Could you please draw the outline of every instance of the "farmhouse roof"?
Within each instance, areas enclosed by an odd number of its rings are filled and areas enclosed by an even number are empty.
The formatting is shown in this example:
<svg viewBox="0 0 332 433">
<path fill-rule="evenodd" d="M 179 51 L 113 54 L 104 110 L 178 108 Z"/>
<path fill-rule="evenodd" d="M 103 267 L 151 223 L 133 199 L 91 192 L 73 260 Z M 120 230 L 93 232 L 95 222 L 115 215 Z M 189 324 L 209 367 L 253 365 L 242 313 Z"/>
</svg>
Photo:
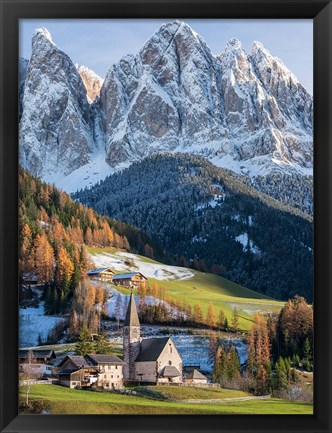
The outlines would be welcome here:
<svg viewBox="0 0 332 433">
<path fill-rule="evenodd" d="M 140 325 L 135 302 L 134 295 L 131 293 L 129 302 L 125 319 L 124 324 L 124 326 L 135 326 L 139 327 Z"/>
<path fill-rule="evenodd" d="M 113 276 L 113 280 L 116 279 L 129 279 L 137 275 L 141 275 L 142 277 L 146 279 L 146 277 L 142 274 L 139 272 L 135 272 L 133 273 L 117 274 Z"/>
<path fill-rule="evenodd" d="M 52 359 L 56 358 L 56 356 L 53 350 L 43 350 L 33 349 L 32 352 L 34 358 L 45 358 Z M 19 357 L 28 359 L 30 350 L 21 349 L 20 351 L 19 349 Z"/>
<path fill-rule="evenodd" d="M 206 379 L 208 378 L 196 369 L 194 369 L 194 370 L 187 374 L 187 378 L 192 379 Z"/>
<path fill-rule="evenodd" d="M 149 361 L 156 361 L 159 357 L 165 346 L 170 338 L 168 337 L 164 337 L 160 338 L 147 338 L 142 340 L 141 343 L 141 350 L 136 362 Z"/>
<path fill-rule="evenodd" d="M 176 377 L 181 376 L 181 374 L 179 370 L 174 366 L 167 366 L 163 368 L 162 376 L 167 377 Z"/>
<path fill-rule="evenodd" d="M 125 365 L 124 361 L 118 357 L 114 355 L 102 354 L 89 354 L 85 356 L 90 359 L 94 365 L 102 364 L 121 365 Z"/>
<path fill-rule="evenodd" d="M 81 370 L 81 368 L 77 369 L 77 368 L 75 369 L 67 369 L 63 370 L 58 373 L 60 375 L 69 375 L 73 373 L 73 372 L 77 372 L 77 371 Z"/>
<path fill-rule="evenodd" d="M 89 275 L 96 275 L 101 273 L 107 271 L 114 273 L 114 271 L 109 268 L 100 268 L 96 269 L 91 269 L 86 273 Z"/>
<path fill-rule="evenodd" d="M 67 359 L 69 359 L 78 367 L 76 368 L 85 367 L 89 367 L 89 363 L 87 361 L 84 356 L 76 355 L 68 355 L 59 363 L 58 367 L 60 367 L 64 364 Z"/>
</svg>

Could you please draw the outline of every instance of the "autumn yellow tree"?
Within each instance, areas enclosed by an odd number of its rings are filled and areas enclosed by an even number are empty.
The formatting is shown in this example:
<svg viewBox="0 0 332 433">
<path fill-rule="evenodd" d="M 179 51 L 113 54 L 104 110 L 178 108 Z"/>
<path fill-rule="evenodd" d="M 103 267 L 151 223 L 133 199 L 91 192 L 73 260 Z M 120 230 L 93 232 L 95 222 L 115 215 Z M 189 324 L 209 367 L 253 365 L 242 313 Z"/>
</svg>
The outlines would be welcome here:
<svg viewBox="0 0 332 433">
<path fill-rule="evenodd" d="M 57 255 L 56 271 L 55 276 L 55 281 L 58 287 L 63 287 L 64 291 L 68 290 L 70 279 L 74 271 L 74 265 L 66 249 L 62 246 L 60 246 Z"/>
<path fill-rule="evenodd" d="M 33 274 L 34 270 L 34 256 L 35 255 L 31 254 L 32 250 L 32 234 L 29 225 L 25 224 L 22 229 L 21 234 L 20 252 L 19 259 L 19 271 L 21 275 L 25 273 L 29 274 Z"/>
<path fill-rule="evenodd" d="M 210 328 L 214 328 L 215 327 L 217 322 L 216 317 L 215 310 L 213 305 L 211 301 L 209 306 L 206 317 L 206 323 Z"/>
<path fill-rule="evenodd" d="M 247 366 L 248 370 L 253 371 L 254 367 L 258 368 L 261 364 L 265 367 L 270 364 L 270 344 L 267 326 L 265 319 L 258 314 L 256 314 L 254 318 L 254 323 L 250 332 L 249 336 L 248 357 L 248 361 Z"/>
<path fill-rule="evenodd" d="M 36 236 L 34 244 L 35 248 L 34 255 L 35 267 L 39 282 L 44 283 L 48 283 L 53 280 L 54 266 L 54 253 L 53 249 L 49 243 L 46 235 L 43 231 L 42 233 Z"/>
<path fill-rule="evenodd" d="M 200 303 L 195 303 L 193 313 L 194 321 L 196 324 L 200 324 L 203 323 L 203 313 L 202 308 Z"/>
</svg>

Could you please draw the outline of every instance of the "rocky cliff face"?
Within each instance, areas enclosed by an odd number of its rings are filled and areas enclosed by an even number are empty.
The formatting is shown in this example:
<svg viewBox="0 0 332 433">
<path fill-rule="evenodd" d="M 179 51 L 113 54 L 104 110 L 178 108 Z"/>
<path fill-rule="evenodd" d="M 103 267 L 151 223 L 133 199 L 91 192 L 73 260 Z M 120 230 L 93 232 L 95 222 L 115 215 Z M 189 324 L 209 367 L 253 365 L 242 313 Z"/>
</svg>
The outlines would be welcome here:
<svg viewBox="0 0 332 433">
<path fill-rule="evenodd" d="M 99 149 L 98 156 L 108 163 L 110 172 L 156 152 L 185 152 L 203 156 L 218 165 L 252 177 L 276 173 L 311 174 L 313 158 L 312 143 L 312 97 L 280 60 L 274 57 L 258 42 L 254 43 L 251 53 L 246 53 L 237 39 L 231 40 L 221 54 L 213 55 L 203 39 L 184 23 L 172 22 L 164 25 L 149 39 L 137 55 L 127 55 L 111 67 L 99 91 L 101 81 L 83 67 L 76 69 L 68 57 L 56 48 L 46 30 L 37 30 L 33 40 L 33 53 L 28 68 L 23 103 L 23 113 L 20 130 L 21 163 L 34 173 L 49 179 L 60 170 L 65 175 L 86 164 L 96 156 L 95 148 Z M 80 187 L 90 176 L 90 168 L 95 171 L 95 165 L 91 164 L 77 172 Z M 87 98 L 95 101 L 89 105 Z"/>
<path fill-rule="evenodd" d="M 115 166 L 120 162 L 136 160 L 155 151 L 174 150 L 199 154 L 222 166 L 232 164 L 230 168 L 252 175 L 278 169 L 282 164 L 283 168 L 312 169 L 312 98 L 295 77 L 279 60 L 275 58 L 259 43 L 254 43 L 251 54 L 247 54 L 237 39 L 231 40 L 220 55 L 214 56 L 200 36 L 184 23 L 173 22 L 165 25 L 148 41 L 137 56 L 127 56 L 111 68 L 101 90 L 100 107 L 103 116 L 107 159 L 110 165 Z"/>
<path fill-rule="evenodd" d="M 85 66 L 82 66 L 76 65 L 76 67 L 79 73 L 84 85 L 86 89 L 87 97 L 89 103 L 91 103 L 99 96 L 101 87 L 104 80 L 93 71 Z"/>
<path fill-rule="evenodd" d="M 27 70 L 29 62 L 28 60 L 23 58 L 19 58 L 19 63 L 18 78 L 19 84 L 18 82 L 19 88 L 19 119 L 21 119 L 22 113 L 22 105 L 24 92 L 26 75 Z"/>
<path fill-rule="evenodd" d="M 90 122 L 90 112 L 85 89 L 79 74 L 69 57 L 55 46 L 47 29 L 37 29 L 33 35 L 32 46 L 32 54 L 26 74 L 25 86 L 22 107 L 23 111 L 20 126 L 20 163 L 32 173 L 47 179 L 59 174 L 66 175 L 88 162 L 93 145 Z"/>
</svg>

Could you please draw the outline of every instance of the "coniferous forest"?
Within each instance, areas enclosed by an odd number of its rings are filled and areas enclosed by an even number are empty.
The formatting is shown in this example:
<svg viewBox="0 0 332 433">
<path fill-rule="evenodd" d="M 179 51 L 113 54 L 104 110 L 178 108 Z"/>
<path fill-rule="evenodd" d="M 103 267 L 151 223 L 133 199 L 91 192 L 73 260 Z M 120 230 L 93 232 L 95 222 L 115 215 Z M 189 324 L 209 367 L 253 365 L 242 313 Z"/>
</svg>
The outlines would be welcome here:
<svg viewBox="0 0 332 433">
<path fill-rule="evenodd" d="M 164 154 L 150 156 L 141 162 L 135 163 L 127 169 L 108 177 L 98 185 L 74 194 L 74 198 L 104 214 L 136 226 L 161 242 L 165 250 L 176 256 L 179 265 L 191 266 L 201 271 L 215 273 L 250 288 L 281 300 L 285 300 L 298 294 L 312 302 L 313 285 L 312 266 L 313 255 L 312 250 L 312 217 L 298 209 L 285 205 L 247 185 L 241 177 L 227 170 L 217 168 L 203 158 L 184 154 Z"/>
</svg>

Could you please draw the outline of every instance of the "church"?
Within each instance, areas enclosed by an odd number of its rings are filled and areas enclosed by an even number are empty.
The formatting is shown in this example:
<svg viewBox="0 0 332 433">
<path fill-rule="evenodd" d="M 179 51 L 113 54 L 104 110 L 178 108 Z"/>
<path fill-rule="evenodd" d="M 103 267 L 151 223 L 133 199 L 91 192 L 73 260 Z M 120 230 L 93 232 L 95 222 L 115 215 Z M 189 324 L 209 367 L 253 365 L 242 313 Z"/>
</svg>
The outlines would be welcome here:
<svg viewBox="0 0 332 433">
<path fill-rule="evenodd" d="M 123 348 L 125 364 L 123 370 L 124 380 L 128 382 L 136 382 L 160 384 L 165 383 L 182 383 L 182 360 L 171 338 L 170 337 L 141 339 L 140 334 L 140 324 L 133 293 L 131 294 L 124 323 L 123 332 Z"/>
</svg>

